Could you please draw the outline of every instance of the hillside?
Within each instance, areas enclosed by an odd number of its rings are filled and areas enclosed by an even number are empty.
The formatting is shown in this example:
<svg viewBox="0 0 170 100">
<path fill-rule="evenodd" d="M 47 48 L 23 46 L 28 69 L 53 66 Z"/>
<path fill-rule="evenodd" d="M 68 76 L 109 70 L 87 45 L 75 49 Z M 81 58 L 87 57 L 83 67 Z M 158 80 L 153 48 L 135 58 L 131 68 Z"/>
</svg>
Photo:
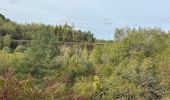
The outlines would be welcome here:
<svg viewBox="0 0 170 100">
<path fill-rule="evenodd" d="M 91 32 L 83 32 L 79 30 L 76 30 L 72 27 L 67 25 L 61 26 L 55 26 L 40 24 L 18 24 L 7 19 L 2 15 L 0 15 L 0 92 L 0 99 L 5 100 L 168 100 L 170 96 L 170 33 L 158 28 L 117 28 L 115 31 L 115 37 L 113 41 L 100 40 L 96 40 Z M 96 45 L 90 52 L 86 44 L 96 42 L 103 45 Z M 82 46 L 68 44 L 72 46 L 58 44 L 58 42 L 69 43 L 77 42 L 84 45 Z M 29 41 L 29 44 L 15 44 L 14 41 Z"/>
<path fill-rule="evenodd" d="M 68 26 L 70 25 L 66 24 L 62 26 L 61 25 L 57 26 L 41 24 L 34 24 L 36 23 L 28 24 L 18 24 L 7 19 L 4 15 L 0 14 L 0 38 L 4 38 L 5 39 L 1 39 L 0 45 L 1 49 L 6 46 L 8 46 L 12 48 L 16 48 L 19 44 L 11 41 L 15 40 L 13 41 L 20 40 L 32 40 L 36 39 L 37 35 L 38 34 L 43 31 L 45 32 L 54 34 L 57 38 L 56 37 L 56 41 L 65 42 L 84 42 L 93 43 L 95 41 L 95 37 L 94 36 L 90 31 L 84 32 L 83 32 L 80 30 L 75 30 L 73 26 Z M 3 40 L 5 41 L 2 41 Z"/>
</svg>

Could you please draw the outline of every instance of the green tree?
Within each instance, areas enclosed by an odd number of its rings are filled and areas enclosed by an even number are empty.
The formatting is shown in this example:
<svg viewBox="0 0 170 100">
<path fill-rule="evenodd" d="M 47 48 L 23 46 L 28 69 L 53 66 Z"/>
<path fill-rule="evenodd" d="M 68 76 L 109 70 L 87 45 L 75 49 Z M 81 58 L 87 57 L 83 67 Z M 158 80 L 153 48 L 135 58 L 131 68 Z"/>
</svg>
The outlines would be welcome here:
<svg viewBox="0 0 170 100">
<path fill-rule="evenodd" d="M 26 52 L 26 56 L 24 64 L 22 65 L 18 68 L 18 72 L 24 73 L 22 72 L 29 73 L 33 76 L 38 78 L 42 78 L 43 77 L 48 73 L 51 68 L 52 70 L 54 66 L 55 68 L 55 63 L 53 58 L 57 55 L 58 51 L 56 41 L 56 36 L 54 34 L 46 32 L 47 31 L 41 31 L 38 35 L 36 39 L 37 40 L 32 41 L 31 46 Z"/>
</svg>

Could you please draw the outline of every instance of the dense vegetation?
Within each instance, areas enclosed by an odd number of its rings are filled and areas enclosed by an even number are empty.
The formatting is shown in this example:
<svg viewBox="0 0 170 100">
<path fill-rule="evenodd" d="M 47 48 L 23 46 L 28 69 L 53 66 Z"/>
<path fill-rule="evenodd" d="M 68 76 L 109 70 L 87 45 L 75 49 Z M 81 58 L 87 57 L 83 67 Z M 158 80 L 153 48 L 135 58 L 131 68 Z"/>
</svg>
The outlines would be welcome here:
<svg viewBox="0 0 170 100">
<path fill-rule="evenodd" d="M 78 31 L 67 25 L 61 26 L 49 26 L 37 24 L 17 24 L 13 22 L 1 15 L 0 20 L 0 30 L 1 38 L 0 45 L 1 43 L 0 58 L 0 99 L 7 100 L 116 100 L 114 99 L 123 100 L 168 100 L 170 97 L 170 46 L 170 33 L 156 28 L 132 28 L 134 29 L 126 28 L 116 29 L 115 34 L 115 38 L 113 41 L 105 42 L 105 45 L 96 45 L 92 51 L 88 50 L 86 45 L 79 47 L 79 45 L 66 46 L 57 44 L 56 41 L 69 42 L 95 42 L 93 35 L 89 32 L 84 32 Z M 18 44 L 14 46 L 13 40 L 33 40 L 28 45 Z"/>
<path fill-rule="evenodd" d="M 62 26 L 61 25 L 59 26 L 56 25 L 56 26 L 40 24 L 18 24 L 14 22 L 13 22 L 6 18 L 2 15 L 0 13 L 0 37 L 1 35 L 0 42 L 0 48 L 2 49 L 4 47 L 9 46 L 11 48 L 16 48 L 20 43 L 19 44 L 17 40 L 22 40 L 26 41 L 30 40 L 34 40 L 38 33 L 39 33 L 43 30 L 49 33 L 55 34 L 56 38 L 56 41 L 65 42 L 89 42 L 91 43 L 95 41 L 95 39 L 93 35 L 90 31 L 84 32 L 83 32 L 79 30 L 75 30 L 73 26 L 68 26 L 70 25 L 66 24 Z"/>
</svg>

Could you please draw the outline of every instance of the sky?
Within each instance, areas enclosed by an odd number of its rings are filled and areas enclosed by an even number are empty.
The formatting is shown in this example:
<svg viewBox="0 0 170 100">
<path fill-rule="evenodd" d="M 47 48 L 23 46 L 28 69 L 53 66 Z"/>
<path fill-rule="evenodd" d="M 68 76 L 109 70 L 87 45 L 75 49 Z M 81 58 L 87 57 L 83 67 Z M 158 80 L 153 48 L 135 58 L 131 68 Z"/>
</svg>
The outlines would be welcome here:
<svg viewBox="0 0 170 100">
<path fill-rule="evenodd" d="M 80 29 L 84 31 L 88 31 L 89 30 L 94 33 L 95 37 L 99 39 L 104 39 L 109 40 L 114 38 L 114 32 L 115 28 L 128 27 L 157 27 L 161 28 L 165 30 L 169 30 L 170 28 L 170 0 L 0 0 L 0 13 L 4 15 L 8 18 L 16 22 L 21 23 L 31 23 L 33 22 L 38 23 L 42 23 L 54 25 L 63 25 L 64 23 L 73 24 L 75 24 L 74 25 L 76 29 Z"/>
</svg>

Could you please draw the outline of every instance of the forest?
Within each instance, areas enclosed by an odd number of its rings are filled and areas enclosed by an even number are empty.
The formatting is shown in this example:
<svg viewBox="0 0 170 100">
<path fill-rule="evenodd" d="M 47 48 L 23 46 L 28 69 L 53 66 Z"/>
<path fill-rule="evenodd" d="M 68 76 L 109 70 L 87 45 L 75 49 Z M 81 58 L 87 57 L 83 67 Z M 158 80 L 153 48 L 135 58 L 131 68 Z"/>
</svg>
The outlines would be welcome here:
<svg viewBox="0 0 170 100">
<path fill-rule="evenodd" d="M 103 40 L 99 40 L 95 38 L 92 32 L 77 30 L 74 27 L 67 24 L 63 25 L 49 25 L 33 23 L 31 24 L 19 24 L 8 19 L 4 15 L 0 14 L 0 100 L 169 100 L 170 96 L 170 32 L 162 30 L 161 28 L 130 28 L 126 27 L 122 28 L 117 28 L 115 31 L 115 35 L 112 41 Z M 73 43 L 73 45 L 64 45 L 64 43 Z M 89 51 L 89 43 L 93 46 Z"/>
</svg>

